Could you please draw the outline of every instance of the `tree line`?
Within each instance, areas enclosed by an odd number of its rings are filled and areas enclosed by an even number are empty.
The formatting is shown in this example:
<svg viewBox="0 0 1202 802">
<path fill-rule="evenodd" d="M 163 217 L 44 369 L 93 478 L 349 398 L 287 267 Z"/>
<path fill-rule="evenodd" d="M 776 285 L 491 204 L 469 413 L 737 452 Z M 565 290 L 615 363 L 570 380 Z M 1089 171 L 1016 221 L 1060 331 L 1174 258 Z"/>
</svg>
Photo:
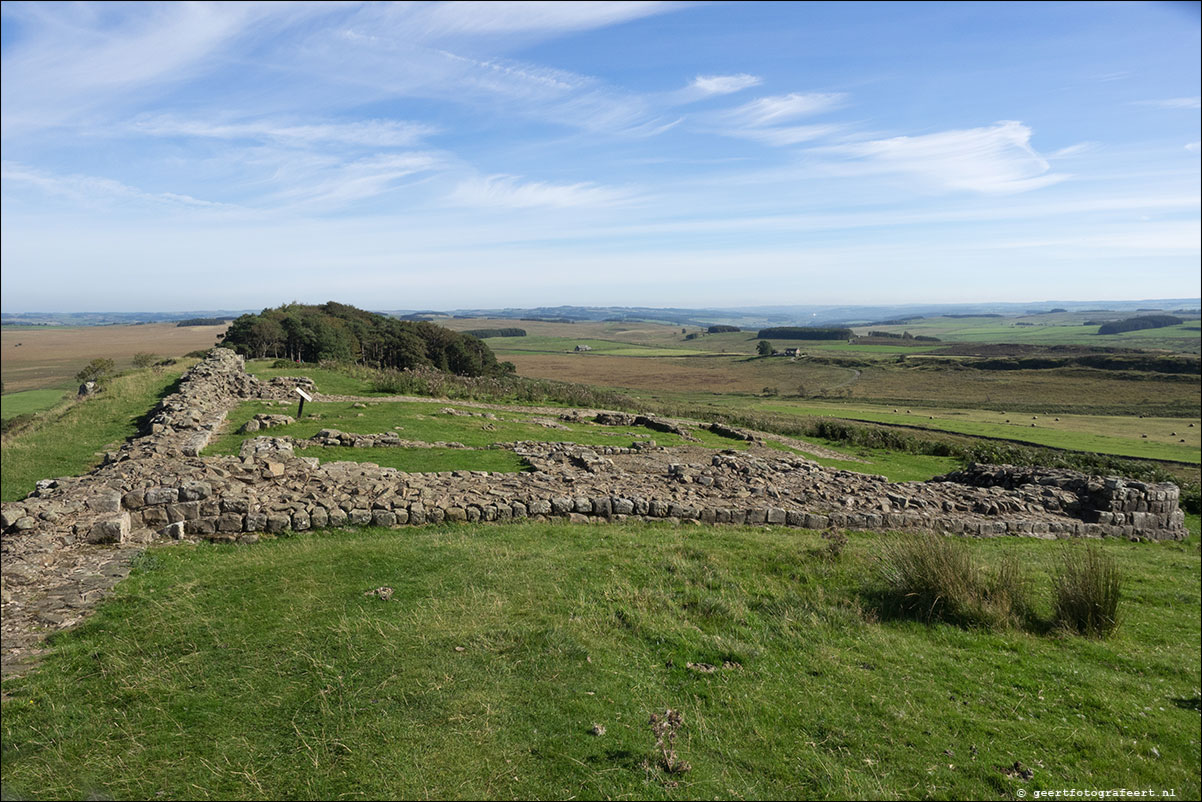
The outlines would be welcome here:
<svg viewBox="0 0 1202 802">
<path fill-rule="evenodd" d="M 1099 329 L 1098 334 L 1102 335 L 1109 334 L 1115 334 L 1129 331 L 1158 328 L 1182 324 L 1184 319 L 1170 315 L 1145 315 L 1118 321 L 1114 321 L 1103 324 Z"/>
<path fill-rule="evenodd" d="M 526 330 L 519 328 L 514 328 L 488 328 L 465 330 L 463 333 L 482 339 L 493 337 L 522 337 L 527 336 Z"/>
<path fill-rule="evenodd" d="M 243 315 L 235 319 L 219 343 L 251 358 L 281 358 L 304 362 L 331 360 L 383 368 L 406 369 L 429 367 L 461 375 L 478 376 L 499 373 L 513 369 L 509 363 L 499 364 L 490 348 L 475 337 L 448 329 L 429 322 L 400 320 L 335 302 L 318 305 L 288 304 L 256 314 Z"/>
<path fill-rule="evenodd" d="M 795 327 L 794 327 L 774 327 L 760 330 L 756 337 L 763 339 L 787 339 L 810 340 L 842 340 L 851 339 L 854 335 L 850 328 Z"/>
</svg>

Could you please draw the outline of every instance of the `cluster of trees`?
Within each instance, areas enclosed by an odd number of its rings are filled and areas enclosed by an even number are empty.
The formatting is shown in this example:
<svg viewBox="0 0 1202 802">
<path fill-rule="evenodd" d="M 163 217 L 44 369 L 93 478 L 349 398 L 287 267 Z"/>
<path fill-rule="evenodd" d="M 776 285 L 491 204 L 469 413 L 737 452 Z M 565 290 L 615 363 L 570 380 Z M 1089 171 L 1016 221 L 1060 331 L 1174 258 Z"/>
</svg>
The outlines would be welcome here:
<svg viewBox="0 0 1202 802">
<path fill-rule="evenodd" d="M 177 327 L 221 325 L 227 322 L 228 318 L 192 318 L 179 321 Z"/>
<path fill-rule="evenodd" d="M 466 330 L 462 333 L 481 339 L 493 337 L 522 337 L 527 336 L 526 330 L 519 328 L 485 328 L 479 329 Z"/>
<path fill-rule="evenodd" d="M 775 327 L 763 329 L 758 332 L 757 337 L 763 339 L 831 340 L 850 339 L 854 336 L 850 328 L 795 327 Z"/>
<path fill-rule="evenodd" d="M 741 331 L 740 327 L 728 325 L 712 325 L 708 327 L 707 332 L 712 334 L 715 333 L 732 333 Z"/>
<path fill-rule="evenodd" d="M 1115 334 L 1129 331 L 1158 328 L 1176 325 L 1183 323 L 1183 319 L 1170 315 L 1146 315 L 1103 324 L 1099 329 L 1098 334 Z"/>
<path fill-rule="evenodd" d="M 939 338 L 931 336 L 919 335 L 912 335 L 908 330 L 900 334 L 884 331 L 874 330 L 868 332 L 868 337 L 873 338 L 882 338 L 919 341 L 928 342 L 940 342 Z"/>
<path fill-rule="evenodd" d="M 273 357 L 305 362 L 332 360 L 396 369 L 430 367 L 466 376 L 490 375 L 513 369 L 509 363 L 498 364 L 493 352 L 476 337 L 456 332 L 429 322 L 400 320 L 334 302 L 319 305 L 289 304 L 236 318 L 226 333 L 221 344 L 251 358 Z"/>
</svg>

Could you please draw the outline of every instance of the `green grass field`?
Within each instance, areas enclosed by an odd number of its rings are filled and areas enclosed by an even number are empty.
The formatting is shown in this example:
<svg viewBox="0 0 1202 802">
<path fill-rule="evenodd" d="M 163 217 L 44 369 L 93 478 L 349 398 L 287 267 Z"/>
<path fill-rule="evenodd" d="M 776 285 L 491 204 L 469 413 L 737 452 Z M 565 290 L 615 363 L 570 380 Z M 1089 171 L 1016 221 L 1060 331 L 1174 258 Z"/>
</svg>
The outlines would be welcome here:
<svg viewBox="0 0 1202 802">
<path fill-rule="evenodd" d="M 577 345 L 588 345 L 592 351 L 580 355 L 601 354 L 620 356 L 653 357 L 676 356 L 698 356 L 698 350 L 680 347 L 670 348 L 650 346 L 618 341 L 586 338 L 574 339 L 567 337 L 546 337 L 529 336 L 525 337 L 507 337 L 489 338 L 484 341 L 498 354 L 515 353 L 560 353 L 569 352 L 574 353 Z"/>
<path fill-rule="evenodd" d="M 854 533 L 839 559 L 826 558 L 819 534 L 797 530 L 653 525 L 524 525 L 345 531 L 270 540 L 251 547 L 184 545 L 152 549 L 97 613 L 74 631 L 60 634 L 40 671 L 3 683 L 3 789 L 7 798 L 271 799 L 478 798 L 1012 799 L 1060 788 L 1152 788 L 1191 798 L 1199 777 L 1199 552 L 1196 515 L 1187 543 L 1101 543 L 1126 574 L 1121 627 L 1109 641 L 1033 630 L 986 631 L 882 618 L 873 602 L 873 565 L 889 535 Z M 1063 551 L 1082 545 L 1004 538 L 964 542 L 987 565 L 1015 556 L 1033 576 L 1039 618 L 1050 616 L 1049 575 Z M 662 767 L 648 718 L 671 707 L 684 717 L 674 747 L 689 770 L 671 774 Z M 395 589 L 389 602 L 365 594 L 383 585 Z"/>
<path fill-rule="evenodd" d="M 788 414 L 832 417 L 906 426 L 971 435 L 1023 441 L 1049 447 L 1128 457 L 1198 463 L 1202 460 L 1198 422 L 1174 418 L 1118 418 L 1114 416 L 1056 415 L 1039 415 L 958 409 L 912 407 L 902 408 L 844 404 L 815 404 L 804 401 L 796 402 L 752 402 L 749 408 Z M 1133 433 L 1137 430 L 1148 435 L 1147 440 Z"/>
<path fill-rule="evenodd" d="M 4 420 L 8 420 L 19 415 L 36 413 L 45 411 L 54 407 L 66 397 L 66 391 L 59 389 L 48 389 L 44 390 L 30 390 L 6 394 L 0 397 L 0 411 Z"/>
<path fill-rule="evenodd" d="M 62 412 L 50 416 L 30 430 L 5 438 L 0 454 L 0 499 L 7 501 L 19 500 L 31 492 L 39 479 L 81 474 L 98 464 L 104 451 L 114 449 L 138 432 L 138 423 L 172 387 L 192 361 L 182 362 L 160 373 L 149 370 L 141 370 L 110 380 L 102 393 L 66 407 Z"/>
<path fill-rule="evenodd" d="M 926 318 L 902 325 L 857 327 L 857 333 L 864 334 L 870 328 L 899 334 L 906 330 L 915 335 L 934 336 L 949 342 L 1010 343 L 1041 345 L 1086 345 L 1102 347 L 1161 348 L 1198 353 L 1201 321 L 1193 319 L 1178 325 L 1155 329 L 1147 329 L 1112 335 L 1098 335 L 1099 325 L 1084 326 L 1083 319 L 1098 316 L 1077 314 L 1018 318 Z M 1103 317 L 1117 319 L 1137 316 L 1133 313 L 1129 315 L 1108 315 Z"/>
<path fill-rule="evenodd" d="M 481 410 L 445 401 L 427 402 L 369 402 L 365 408 L 355 408 L 351 402 L 315 402 L 306 404 L 306 418 L 289 425 L 271 429 L 268 433 L 306 439 L 327 428 L 362 434 L 394 431 L 403 439 L 427 442 L 456 442 L 479 448 L 498 442 L 525 440 L 578 443 L 588 445 L 629 446 L 637 438 L 652 437 L 658 445 L 672 446 L 690 443 L 677 435 L 654 431 L 641 427 L 613 427 L 587 423 L 566 423 L 520 410 Z M 263 433 L 237 434 L 236 429 L 259 412 L 296 412 L 293 408 L 285 409 L 270 403 L 246 402 L 235 408 L 228 416 L 224 434 L 213 443 L 207 453 L 237 454 L 243 440 Z M 703 445 L 718 448 L 745 448 L 747 444 L 697 429 L 694 434 Z M 497 419 L 443 414 L 442 410 L 449 407 L 468 412 L 485 412 Z M 536 419 L 551 420 L 567 429 L 548 427 L 534 423 Z"/>
</svg>

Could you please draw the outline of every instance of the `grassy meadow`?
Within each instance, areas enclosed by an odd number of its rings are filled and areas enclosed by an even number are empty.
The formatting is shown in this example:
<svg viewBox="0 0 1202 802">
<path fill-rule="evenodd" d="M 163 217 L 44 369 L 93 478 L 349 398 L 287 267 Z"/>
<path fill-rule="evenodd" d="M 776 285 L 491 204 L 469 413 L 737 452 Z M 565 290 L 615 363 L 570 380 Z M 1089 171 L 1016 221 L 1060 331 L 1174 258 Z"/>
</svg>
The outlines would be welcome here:
<svg viewBox="0 0 1202 802">
<path fill-rule="evenodd" d="M 67 393 L 60 389 L 47 389 L 43 390 L 29 390 L 4 394 L 0 399 L 0 413 L 5 421 L 21 415 L 29 415 L 48 410 L 54 407 L 67 397 Z"/>
<path fill-rule="evenodd" d="M 2 763 L 6 798 L 274 799 L 279 798 L 650 798 L 1009 799 L 1065 787 L 1173 789 L 1181 799 L 1197 793 L 1199 770 L 1199 553 L 1196 515 L 1187 543 L 1101 543 L 1125 575 L 1119 630 L 1105 641 L 1049 630 L 1051 578 L 1065 552 L 1083 545 L 1009 538 L 965 541 L 975 559 L 990 567 L 1017 558 L 1030 576 L 1036 604 L 1031 626 L 975 629 L 891 617 L 877 602 L 876 565 L 890 534 L 853 533 L 841 549 L 812 532 L 779 529 L 653 525 L 560 525 L 450 526 L 305 534 L 248 547 L 187 545 L 151 550 L 99 611 L 76 630 L 58 635 L 41 671 L 4 682 Z M 648 718 L 669 708 L 682 714 L 670 760 L 657 747 Z M 389 602 L 370 593 L 381 586 L 393 589 Z"/>
</svg>

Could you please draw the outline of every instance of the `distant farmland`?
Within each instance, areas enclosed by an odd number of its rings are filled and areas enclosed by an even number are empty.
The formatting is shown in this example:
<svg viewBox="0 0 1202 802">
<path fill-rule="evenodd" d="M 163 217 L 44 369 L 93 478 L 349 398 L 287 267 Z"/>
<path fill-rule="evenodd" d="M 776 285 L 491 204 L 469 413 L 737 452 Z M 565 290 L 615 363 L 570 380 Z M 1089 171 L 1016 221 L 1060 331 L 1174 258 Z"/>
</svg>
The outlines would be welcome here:
<svg viewBox="0 0 1202 802">
<path fill-rule="evenodd" d="M 0 331 L 0 349 L 4 389 L 7 394 L 27 390 L 69 387 L 75 374 L 93 358 L 111 358 L 122 368 L 129 367 L 133 355 L 142 352 L 153 353 L 161 358 L 181 356 L 191 351 L 212 347 L 227 325 L 177 327 L 175 323 L 60 328 L 46 327 L 7 327 Z"/>
</svg>

